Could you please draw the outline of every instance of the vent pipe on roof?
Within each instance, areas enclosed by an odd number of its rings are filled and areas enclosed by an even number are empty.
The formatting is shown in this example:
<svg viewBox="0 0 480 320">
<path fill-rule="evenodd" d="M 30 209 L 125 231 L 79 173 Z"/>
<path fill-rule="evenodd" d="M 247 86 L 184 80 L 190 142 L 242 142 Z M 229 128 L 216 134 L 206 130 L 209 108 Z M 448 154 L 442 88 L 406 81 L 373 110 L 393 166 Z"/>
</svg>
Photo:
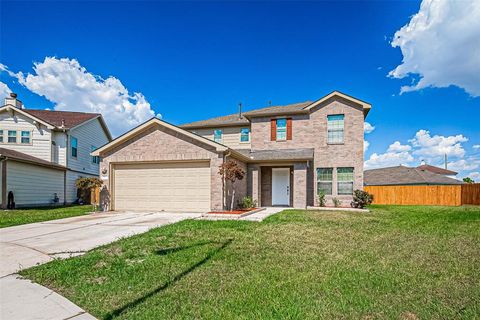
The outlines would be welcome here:
<svg viewBox="0 0 480 320">
<path fill-rule="evenodd" d="M 23 102 L 17 99 L 17 94 L 12 92 L 9 96 L 5 98 L 4 105 L 11 105 L 17 108 L 22 109 L 23 109 Z"/>
<path fill-rule="evenodd" d="M 243 118 L 242 117 L 242 104 L 240 101 L 239 106 L 239 119 Z"/>
<path fill-rule="evenodd" d="M 63 118 L 61 121 L 61 128 L 64 128 L 65 126 L 65 121 Z"/>
<path fill-rule="evenodd" d="M 423 158 L 421 161 L 421 165 L 426 165 L 426 162 Z"/>
</svg>

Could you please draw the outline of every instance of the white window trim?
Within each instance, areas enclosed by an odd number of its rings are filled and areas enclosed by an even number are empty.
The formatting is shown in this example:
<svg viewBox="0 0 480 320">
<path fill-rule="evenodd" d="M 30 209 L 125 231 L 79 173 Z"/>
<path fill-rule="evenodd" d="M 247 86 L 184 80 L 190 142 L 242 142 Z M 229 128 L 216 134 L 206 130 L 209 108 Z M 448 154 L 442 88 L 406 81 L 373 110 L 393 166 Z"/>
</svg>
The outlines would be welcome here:
<svg viewBox="0 0 480 320">
<path fill-rule="evenodd" d="M 240 141 L 238 142 L 246 144 L 250 143 L 251 135 L 251 129 L 249 128 L 241 128 L 240 131 L 240 138 L 239 136 Z M 242 141 L 242 130 L 244 129 L 248 129 L 248 140 L 246 141 Z"/>
<path fill-rule="evenodd" d="M 72 158 L 78 159 L 78 150 L 79 152 L 78 143 L 78 139 L 76 137 L 72 136 L 70 136 L 70 154 Z M 75 146 L 76 152 L 76 156 L 73 155 L 73 146 L 72 142 L 74 138 L 76 141 L 76 148 Z"/>
<path fill-rule="evenodd" d="M 287 130 L 288 122 L 287 118 L 278 118 L 274 121 L 276 121 L 276 141 L 287 141 Z M 279 134 L 278 128 L 279 130 L 278 121 L 281 120 L 285 120 L 285 138 L 283 139 L 279 139 Z"/>
<path fill-rule="evenodd" d="M 223 141 L 223 130 L 221 129 L 214 129 L 213 132 L 213 141 L 218 143 L 222 143 Z M 216 131 L 220 131 L 220 140 L 216 140 L 215 138 L 216 134 L 215 133 Z"/>
<path fill-rule="evenodd" d="M 328 115 L 327 116 L 327 144 L 330 145 L 343 145 L 345 142 L 345 114 L 330 114 Z M 329 116 L 336 116 L 338 115 L 342 115 L 343 117 L 343 127 L 342 131 L 343 133 L 341 142 L 330 142 L 329 139 L 329 133 L 330 131 L 328 125 L 329 122 L 328 119 Z"/>
</svg>

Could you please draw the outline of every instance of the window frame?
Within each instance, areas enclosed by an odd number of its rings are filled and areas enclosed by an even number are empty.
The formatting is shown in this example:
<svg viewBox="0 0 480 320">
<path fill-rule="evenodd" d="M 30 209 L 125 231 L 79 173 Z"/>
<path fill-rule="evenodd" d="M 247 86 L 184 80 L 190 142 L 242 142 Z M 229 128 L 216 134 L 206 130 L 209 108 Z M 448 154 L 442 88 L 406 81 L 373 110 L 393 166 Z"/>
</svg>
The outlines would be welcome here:
<svg viewBox="0 0 480 320">
<path fill-rule="evenodd" d="M 333 169 L 335 168 L 331 167 L 318 167 L 317 169 L 316 167 L 317 181 L 317 195 L 318 195 L 320 190 L 326 190 L 323 188 L 319 188 L 319 186 L 321 183 L 326 184 L 326 183 L 330 184 L 330 193 L 325 192 L 325 195 L 333 195 Z M 324 174 L 330 174 L 331 180 L 320 180 L 321 175 L 320 170 L 325 170 L 330 171 L 329 173 L 327 172 Z"/>
<path fill-rule="evenodd" d="M 94 164 L 99 164 L 100 162 L 100 160 L 99 156 L 92 156 L 91 154 L 91 163 Z M 92 145 L 91 146 L 91 152 L 95 151 L 98 148 Z"/>
<path fill-rule="evenodd" d="M 2 129 L 0 129 L 0 143 L 4 143 L 4 133 L 3 135 L 4 130 Z"/>
<path fill-rule="evenodd" d="M 78 139 L 76 137 L 72 136 L 70 136 L 70 153 L 72 158 L 78 158 Z M 75 148 L 73 145 L 73 141 L 75 141 Z M 75 155 L 74 152 L 74 148 L 75 150 Z"/>
<path fill-rule="evenodd" d="M 32 131 L 28 130 L 21 130 L 20 133 L 20 144 L 25 145 L 31 145 L 32 143 Z M 28 138 L 28 142 L 23 142 L 24 137 L 25 138 Z M 22 134 L 27 133 L 28 133 L 28 136 L 25 136 Z"/>
<path fill-rule="evenodd" d="M 327 144 L 332 145 L 344 144 L 345 140 L 345 114 L 330 114 L 332 115 L 327 115 Z M 333 123 L 333 121 L 340 121 L 338 120 L 330 120 L 330 118 L 337 117 L 341 116 L 342 125 L 340 129 L 340 127 L 335 127 L 337 123 Z M 341 142 L 340 140 L 336 140 L 333 136 L 336 133 L 341 133 Z M 332 136 L 332 140 L 331 141 L 331 136 Z"/>
<path fill-rule="evenodd" d="M 17 144 L 18 142 L 18 131 L 16 130 L 7 130 L 7 143 L 10 144 Z M 11 143 L 10 138 L 14 138 L 15 140 L 13 143 L 12 141 Z M 13 132 L 15 133 L 15 136 L 11 136 L 10 133 Z"/>
<path fill-rule="evenodd" d="M 213 132 L 213 141 L 218 143 L 222 143 L 223 141 L 223 130 L 221 129 L 214 129 Z M 219 137 L 220 135 L 219 141 L 217 138 L 217 132 L 221 132 L 220 133 Z"/>
<path fill-rule="evenodd" d="M 277 118 L 276 120 L 275 118 L 276 130 L 276 141 L 286 141 L 287 139 L 287 118 Z M 285 123 L 284 127 L 280 127 L 279 125 L 279 121 L 284 121 Z M 280 139 L 280 137 L 279 139 L 280 133 L 284 134 L 284 138 Z M 281 129 L 281 131 L 278 130 Z"/>
<path fill-rule="evenodd" d="M 353 189 L 354 179 L 354 171 L 355 173 L 354 167 L 338 167 L 336 168 L 337 178 L 337 194 L 340 195 L 353 195 L 354 187 Z M 341 183 L 342 184 L 351 184 L 351 192 L 340 192 L 340 190 L 345 190 L 345 188 L 340 188 Z M 351 172 L 339 172 L 343 169 L 351 169 Z M 342 177 L 342 174 L 348 174 L 347 178 L 349 178 L 350 179 L 346 179 Z"/>
<path fill-rule="evenodd" d="M 250 128 L 241 128 L 240 131 L 240 143 L 249 143 L 250 141 Z M 248 140 L 244 141 L 241 139 L 244 137 L 245 137 L 245 134 L 247 139 Z M 247 131 L 246 135 L 244 132 L 242 131 L 247 130 Z"/>
</svg>

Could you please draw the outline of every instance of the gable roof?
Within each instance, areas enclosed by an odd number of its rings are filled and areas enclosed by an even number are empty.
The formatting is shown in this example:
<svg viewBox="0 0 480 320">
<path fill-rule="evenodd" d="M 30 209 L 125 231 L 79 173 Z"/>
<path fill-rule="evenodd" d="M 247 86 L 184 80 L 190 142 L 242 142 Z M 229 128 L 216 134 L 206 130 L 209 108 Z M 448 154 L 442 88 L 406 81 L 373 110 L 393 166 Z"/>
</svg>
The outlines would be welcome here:
<svg viewBox="0 0 480 320">
<path fill-rule="evenodd" d="M 0 158 L 4 158 L 16 160 L 21 162 L 30 163 L 42 166 L 54 168 L 55 169 L 66 170 L 66 167 L 47 161 L 27 154 L 17 151 L 9 149 L 4 148 L 0 148 Z"/>
<path fill-rule="evenodd" d="M 249 119 L 253 117 L 299 114 L 308 114 L 315 107 L 331 98 L 338 97 L 352 102 L 362 107 L 364 111 L 364 115 L 366 116 L 371 108 L 371 104 L 337 91 L 334 91 L 316 101 L 308 101 L 284 105 L 271 106 L 244 112 L 240 118 L 238 113 L 225 116 L 217 117 L 185 124 L 181 125 L 180 128 L 191 129 L 217 127 L 241 125 L 249 125 Z"/>
<path fill-rule="evenodd" d="M 426 165 L 421 165 L 416 168 L 425 171 L 429 171 L 437 174 L 446 175 L 455 175 L 459 173 L 454 171 L 453 171 L 430 165 L 424 164 Z"/>
<path fill-rule="evenodd" d="M 463 184 L 463 182 L 455 179 L 449 178 L 445 176 L 428 171 L 424 171 L 417 168 L 414 168 L 402 166 L 398 166 L 394 167 L 391 167 L 368 170 L 364 171 L 364 185 L 368 186 L 375 185 L 452 185 Z"/>
</svg>

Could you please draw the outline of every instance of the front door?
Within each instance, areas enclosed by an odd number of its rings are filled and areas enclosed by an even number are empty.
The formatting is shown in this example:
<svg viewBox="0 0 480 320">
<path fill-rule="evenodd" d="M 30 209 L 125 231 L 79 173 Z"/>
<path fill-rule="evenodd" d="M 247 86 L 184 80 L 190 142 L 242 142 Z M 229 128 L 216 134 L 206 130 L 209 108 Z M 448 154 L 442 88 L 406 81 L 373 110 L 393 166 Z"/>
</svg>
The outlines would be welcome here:
<svg viewBox="0 0 480 320">
<path fill-rule="evenodd" d="M 277 205 L 290 206 L 290 168 L 272 168 L 272 205 Z"/>
</svg>

